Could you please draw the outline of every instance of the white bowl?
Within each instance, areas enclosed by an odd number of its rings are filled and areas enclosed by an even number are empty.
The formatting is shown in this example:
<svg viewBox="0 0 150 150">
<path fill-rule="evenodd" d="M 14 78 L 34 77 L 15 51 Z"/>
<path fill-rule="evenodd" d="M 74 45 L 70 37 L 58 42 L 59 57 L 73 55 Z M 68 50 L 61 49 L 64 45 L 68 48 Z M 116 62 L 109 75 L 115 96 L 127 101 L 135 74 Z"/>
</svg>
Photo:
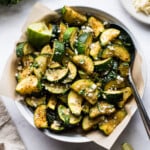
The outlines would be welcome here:
<svg viewBox="0 0 150 150">
<path fill-rule="evenodd" d="M 136 49 L 138 50 L 139 46 L 136 41 L 132 34 L 131 33 L 127 28 L 127 27 L 122 24 L 119 20 L 107 13 L 103 11 L 97 9 L 86 7 L 79 7 L 77 6 L 73 8 L 76 9 L 78 11 L 86 14 L 95 16 L 101 20 L 106 21 L 110 23 L 114 23 L 119 25 L 123 28 L 129 33 L 132 38 L 132 39 L 135 44 Z M 65 133 L 57 134 L 54 133 L 49 131 L 50 130 L 40 130 L 49 137 L 57 140 L 74 143 L 79 143 L 90 142 L 91 140 L 80 134 L 80 132 L 73 131 Z M 24 102 L 20 102 L 16 101 L 16 105 L 20 112 L 32 126 L 36 128 L 33 121 L 33 114 L 28 108 L 25 104 Z M 144 81 L 144 86 L 145 88 L 146 78 L 146 72 L 145 67 L 142 67 L 142 70 L 141 70 Z M 133 111 L 131 116 L 129 120 L 128 118 L 128 124 L 135 111 L 136 111 L 136 107 Z M 119 136 L 124 129 L 127 125 L 122 129 L 120 130 L 118 136 Z M 115 137 L 113 142 L 114 144 L 115 140 L 119 137 Z M 141 96 L 143 94 L 144 88 L 142 88 L 142 92 Z M 56 10 L 56 11 L 60 13 L 60 9 Z M 100 132 L 99 134 L 101 134 Z"/>
</svg>

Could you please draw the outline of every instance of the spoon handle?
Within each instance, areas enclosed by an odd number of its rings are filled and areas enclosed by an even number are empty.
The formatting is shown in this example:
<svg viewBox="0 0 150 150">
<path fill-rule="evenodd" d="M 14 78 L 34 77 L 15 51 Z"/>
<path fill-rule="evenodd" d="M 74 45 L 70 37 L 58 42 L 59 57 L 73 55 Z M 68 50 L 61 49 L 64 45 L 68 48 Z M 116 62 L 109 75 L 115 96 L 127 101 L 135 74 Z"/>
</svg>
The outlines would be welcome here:
<svg viewBox="0 0 150 150">
<path fill-rule="evenodd" d="M 150 140 L 150 120 L 143 104 L 142 99 L 141 99 L 136 87 L 132 78 L 131 73 L 129 76 L 129 81 L 133 90 L 133 94 L 134 94 L 137 105 L 142 119 L 146 130 L 147 132 L 147 134 Z"/>
</svg>

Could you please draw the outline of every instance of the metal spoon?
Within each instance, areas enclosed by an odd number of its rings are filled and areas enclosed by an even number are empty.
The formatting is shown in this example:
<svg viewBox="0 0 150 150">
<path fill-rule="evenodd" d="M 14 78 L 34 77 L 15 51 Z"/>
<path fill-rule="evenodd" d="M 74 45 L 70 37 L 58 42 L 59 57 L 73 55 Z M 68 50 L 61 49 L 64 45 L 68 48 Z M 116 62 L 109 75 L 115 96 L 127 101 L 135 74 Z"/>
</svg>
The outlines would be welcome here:
<svg viewBox="0 0 150 150">
<path fill-rule="evenodd" d="M 126 40 L 129 40 L 131 44 L 132 49 L 130 50 L 131 58 L 130 66 L 129 70 L 128 79 L 129 83 L 131 86 L 133 90 L 133 94 L 135 98 L 140 114 L 144 124 L 145 128 L 147 132 L 148 137 L 150 138 L 150 120 L 148 115 L 146 111 L 141 98 L 135 85 L 134 81 L 132 77 L 132 73 L 131 73 L 133 66 L 136 53 L 136 49 L 135 48 L 134 43 L 131 38 L 127 31 L 125 30 L 127 29 L 125 29 L 119 25 L 115 24 L 111 24 L 111 26 L 112 26 L 119 29 L 124 32 L 124 34 L 129 38 Z"/>
</svg>

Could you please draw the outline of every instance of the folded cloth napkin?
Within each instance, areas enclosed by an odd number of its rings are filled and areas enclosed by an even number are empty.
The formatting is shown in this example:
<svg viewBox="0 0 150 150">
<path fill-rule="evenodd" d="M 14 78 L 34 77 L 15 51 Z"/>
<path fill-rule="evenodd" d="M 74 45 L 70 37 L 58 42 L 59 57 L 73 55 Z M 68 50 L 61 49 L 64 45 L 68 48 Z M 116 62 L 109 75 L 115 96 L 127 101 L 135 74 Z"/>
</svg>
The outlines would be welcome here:
<svg viewBox="0 0 150 150">
<path fill-rule="evenodd" d="M 4 105 L 0 99 L 0 150 L 25 150 L 25 147 L 17 131 L 15 126 L 12 121 Z"/>
</svg>

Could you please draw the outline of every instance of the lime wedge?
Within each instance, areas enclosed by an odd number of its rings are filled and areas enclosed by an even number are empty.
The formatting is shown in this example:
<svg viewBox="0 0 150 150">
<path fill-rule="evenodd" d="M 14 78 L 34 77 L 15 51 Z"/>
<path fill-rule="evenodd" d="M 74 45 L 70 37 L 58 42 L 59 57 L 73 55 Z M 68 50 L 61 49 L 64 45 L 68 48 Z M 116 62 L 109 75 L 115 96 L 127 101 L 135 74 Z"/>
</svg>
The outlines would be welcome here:
<svg viewBox="0 0 150 150">
<path fill-rule="evenodd" d="M 37 23 L 33 23 L 28 26 L 27 31 L 27 36 L 28 40 L 32 45 L 33 46 L 37 48 L 40 48 L 46 44 L 48 44 L 50 40 L 51 36 L 51 32 L 48 28 L 44 22 L 39 22 Z"/>
</svg>

